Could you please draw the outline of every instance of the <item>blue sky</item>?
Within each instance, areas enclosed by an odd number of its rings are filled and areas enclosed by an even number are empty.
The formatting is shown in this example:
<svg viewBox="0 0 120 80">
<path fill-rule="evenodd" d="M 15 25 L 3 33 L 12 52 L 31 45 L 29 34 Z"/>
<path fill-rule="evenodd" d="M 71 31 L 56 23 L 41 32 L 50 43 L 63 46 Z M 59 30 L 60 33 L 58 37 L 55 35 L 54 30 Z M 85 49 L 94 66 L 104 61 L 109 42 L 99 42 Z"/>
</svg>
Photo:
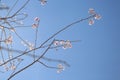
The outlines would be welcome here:
<svg viewBox="0 0 120 80">
<path fill-rule="evenodd" d="M 49 57 L 57 59 L 61 59 L 67 61 L 71 66 L 72 67 L 67 67 L 62 73 L 58 74 L 57 75 L 56 70 L 46 68 L 38 63 L 29 68 L 18 75 L 17 75 L 11 80 L 65 80 L 120 80 L 120 46 L 120 26 L 120 20 L 119 13 L 120 15 L 119 5 L 120 1 L 118 0 L 113 1 L 107 0 L 54 0 L 48 0 L 47 4 L 43 6 L 41 6 L 39 1 L 37 0 L 31 0 L 27 6 L 20 12 L 24 12 L 28 13 L 29 17 L 25 20 L 24 24 L 29 24 L 33 23 L 33 20 L 35 16 L 40 17 L 40 24 L 39 28 L 37 46 L 51 35 L 60 29 L 72 22 L 79 19 L 89 16 L 88 11 L 89 8 L 94 8 L 96 12 L 100 14 L 103 17 L 99 20 L 97 22 L 96 20 L 94 25 L 90 26 L 88 25 L 88 21 L 85 21 L 77 24 L 62 33 L 55 37 L 55 39 L 76 40 L 81 40 L 80 42 L 74 43 L 73 44 L 73 48 L 65 50 L 61 49 L 61 47 L 58 51 L 52 50 L 50 50 L 46 56 Z M 18 29 L 18 31 L 20 35 L 24 35 L 24 39 L 28 40 L 33 41 L 34 35 L 32 32 L 34 33 L 34 31 L 30 29 L 23 28 L 19 31 Z M 12 5 L 14 2 L 14 0 L 5 0 L 1 1 L 4 2 L 8 5 Z M 8 74 L 0 74 L 0 80 L 4 80 L 7 75 Z M 24 1 L 25 0 L 21 0 L 15 9 L 19 8 Z M 23 64 L 20 65 L 22 66 L 27 63 L 26 62 Z M 51 65 L 54 63 L 49 63 L 47 64 Z M 28 60 L 29 61 L 29 57 L 26 57 Z M 20 31 L 24 31 L 21 34 Z"/>
</svg>

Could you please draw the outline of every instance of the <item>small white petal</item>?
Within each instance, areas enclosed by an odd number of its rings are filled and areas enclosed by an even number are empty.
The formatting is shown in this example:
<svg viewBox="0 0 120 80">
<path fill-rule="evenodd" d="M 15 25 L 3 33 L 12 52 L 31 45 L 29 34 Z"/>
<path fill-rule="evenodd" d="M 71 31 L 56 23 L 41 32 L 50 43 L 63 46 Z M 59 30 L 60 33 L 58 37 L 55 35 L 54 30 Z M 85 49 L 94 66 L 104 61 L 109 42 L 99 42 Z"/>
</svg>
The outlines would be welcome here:
<svg viewBox="0 0 120 80">
<path fill-rule="evenodd" d="M 55 41 L 52 43 L 56 46 L 60 45 L 59 44 L 59 41 Z"/>
<path fill-rule="evenodd" d="M 34 21 L 40 21 L 40 20 L 37 16 L 36 18 L 35 16 Z"/>
<path fill-rule="evenodd" d="M 61 40 L 60 43 L 60 45 L 64 45 L 65 43 L 65 41 Z"/>
<path fill-rule="evenodd" d="M 40 0 L 41 5 L 44 5 L 48 2 L 46 0 Z"/>
<path fill-rule="evenodd" d="M 58 64 L 57 66 L 58 68 L 57 73 L 58 73 L 62 72 L 65 68 L 62 64 Z"/>
<path fill-rule="evenodd" d="M 95 16 L 95 20 L 96 19 L 98 20 L 102 18 L 101 17 L 99 14 L 96 14 Z"/>
<path fill-rule="evenodd" d="M 93 25 L 94 24 L 94 20 L 92 19 L 89 20 L 89 25 Z"/>
<path fill-rule="evenodd" d="M 34 23 L 32 26 L 32 28 L 37 28 L 38 26 L 39 25 Z"/>
<path fill-rule="evenodd" d="M 90 8 L 88 12 L 90 14 L 95 14 L 95 10 L 92 8 Z"/>
</svg>

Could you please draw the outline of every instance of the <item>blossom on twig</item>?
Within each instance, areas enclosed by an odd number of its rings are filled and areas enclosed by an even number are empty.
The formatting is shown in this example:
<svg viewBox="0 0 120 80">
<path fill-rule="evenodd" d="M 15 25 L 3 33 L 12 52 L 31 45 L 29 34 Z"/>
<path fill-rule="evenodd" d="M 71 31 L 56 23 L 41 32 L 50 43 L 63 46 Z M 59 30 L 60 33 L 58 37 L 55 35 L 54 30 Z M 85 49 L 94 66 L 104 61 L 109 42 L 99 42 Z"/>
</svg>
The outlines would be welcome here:
<svg viewBox="0 0 120 80">
<path fill-rule="evenodd" d="M 37 28 L 38 26 L 38 24 L 34 23 L 33 25 L 32 23 L 32 28 Z"/>
<path fill-rule="evenodd" d="M 95 16 L 95 20 L 96 19 L 98 20 L 102 18 L 101 17 L 99 14 L 96 14 Z"/>
<path fill-rule="evenodd" d="M 15 70 L 16 68 L 16 67 L 13 63 L 10 67 L 11 70 Z"/>
<path fill-rule="evenodd" d="M 94 20 L 92 19 L 89 20 L 89 25 L 93 25 L 94 24 Z"/>
<path fill-rule="evenodd" d="M 35 16 L 34 21 L 38 21 L 37 22 L 41 20 L 37 17 L 36 18 Z"/>
<path fill-rule="evenodd" d="M 5 41 L 6 44 L 11 44 L 12 42 L 12 36 L 10 35 Z"/>
<path fill-rule="evenodd" d="M 95 14 L 95 10 L 92 8 L 90 8 L 88 12 L 90 14 Z"/>
<path fill-rule="evenodd" d="M 58 68 L 57 73 L 61 73 L 65 68 L 62 64 L 58 64 L 57 67 Z"/>
<path fill-rule="evenodd" d="M 32 28 L 37 28 L 39 26 L 40 18 L 36 17 L 34 19 L 35 22 L 32 24 Z"/>
<path fill-rule="evenodd" d="M 27 47 L 29 48 L 29 50 L 35 49 L 34 48 L 34 44 L 26 40 L 27 41 L 21 41 L 21 45 L 22 44 Z"/>
<path fill-rule="evenodd" d="M 47 2 L 47 0 L 40 0 L 41 5 L 45 5 Z"/>
<path fill-rule="evenodd" d="M 88 20 L 89 25 L 93 25 L 94 23 L 94 19 L 98 20 L 101 19 L 101 16 L 95 12 L 96 11 L 92 8 L 91 7 L 88 11 L 88 12 L 90 15 L 94 15 L 95 16 L 91 18 L 93 19 L 89 19 L 89 22 Z"/>
<path fill-rule="evenodd" d="M 72 48 L 72 45 L 70 41 L 69 40 L 63 41 L 65 40 L 55 40 L 53 44 L 55 45 L 53 46 L 62 46 L 63 49 Z"/>
<path fill-rule="evenodd" d="M 68 40 L 64 42 L 63 45 L 63 49 L 72 48 L 72 45 L 70 41 Z"/>
</svg>

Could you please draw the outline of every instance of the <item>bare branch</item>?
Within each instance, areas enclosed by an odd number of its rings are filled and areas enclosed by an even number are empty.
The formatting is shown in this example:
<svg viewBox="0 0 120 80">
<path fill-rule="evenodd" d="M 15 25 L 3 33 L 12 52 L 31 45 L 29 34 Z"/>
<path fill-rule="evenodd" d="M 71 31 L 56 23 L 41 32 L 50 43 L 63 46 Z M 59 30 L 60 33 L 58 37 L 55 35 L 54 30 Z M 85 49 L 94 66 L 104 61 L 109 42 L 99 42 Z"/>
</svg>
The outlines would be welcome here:
<svg viewBox="0 0 120 80">
<path fill-rule="evenodd" d="M 41 58 L 43 59 L 50 62 L 58 62 L 63 64 L 69 67 L 71 66 L 65 61 L 56 59 L 46 58 L 48 57 L 46 57 Z"/>
<path fill-rule="evenodd" d="M 55 69 L 59 69 L 56 67 L 49 66 L 44 63 L 40 61 L 38 61 L 38 62 L 47 68 Z"/>
</svg>

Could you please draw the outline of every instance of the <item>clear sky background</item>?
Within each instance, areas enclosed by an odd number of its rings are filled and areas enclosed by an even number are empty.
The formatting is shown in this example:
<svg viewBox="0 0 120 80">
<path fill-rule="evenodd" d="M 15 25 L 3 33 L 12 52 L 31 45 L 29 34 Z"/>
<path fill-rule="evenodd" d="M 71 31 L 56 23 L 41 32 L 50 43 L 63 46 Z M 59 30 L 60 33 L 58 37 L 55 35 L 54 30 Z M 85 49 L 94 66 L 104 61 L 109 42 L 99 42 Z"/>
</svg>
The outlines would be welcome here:
<svg viewBox="0 0 120 80">
<path fill-rule="evenodd" d="M 51 35 L 60 29 L 72 22 L 79 19 L 84 18 L 89 16 L 88 11 L 89 8 L 94 8 L 96 12 L 100 14 L 103 17 L 99 20 L 97 22 L 96 20 L 94 25 L 90 26 L 88 25 L 88 21 L 85 21 L 77 24 L 62 33 L 55 37 L 56 39 L 75 40 L 81 40 L 80 42 L 74 43 L 73 44 L 73 48 L 65 50 L 61 49 L 61 47 L 58 51 L 52 50 L 50 50 L 46 56 L 57 59 L 61 59 L 67 61 L 71 66 L 72 67 L 67 67 L 62 73 L 58 74 L 57 75 L 56 70 L 46 68 L 38 63 L 24 71 L 18 75 L 14 76 L 16 77 L 11 80 L 120 80 L 120 14 L 120 8 L 119 10 L 120 5 L 120 1 L 118 0 L 65 0 L 48 0 L 47 4 L 44 6 L 40 5 L 40 2 L 37 0 L 31 0 L 27 6 L 20 12 L 24 12 L 28 13 L 29 17 L 25 20 L 24 24 L 32 24 L 33 22 L 34 17 L 40 17 L 40 23 L 38 37 L 38 44 L 37 46 Z M 32 41 L 34 40 L 34 34 L 31 33 L 32 30 L 22 28 L 21 31 L 24 31 L 19 35 L 24 35 L 24 39 L 26 39 Z M 2 0 L 8 5 L 12 5 L 14 2 L 14 0 Z M 21 6 L 24 1 L 25 0 L 21 0 L 15 9 L 15 10 Z M 1 73 L 0 76 L 0 80 L 5 80 L 6 75 L 5 75 Z M 47 64 L 52 65 L 52 62 Z M 27 57 L 28 59 L 29 61 L 29 57 Z"/>
</svg>

